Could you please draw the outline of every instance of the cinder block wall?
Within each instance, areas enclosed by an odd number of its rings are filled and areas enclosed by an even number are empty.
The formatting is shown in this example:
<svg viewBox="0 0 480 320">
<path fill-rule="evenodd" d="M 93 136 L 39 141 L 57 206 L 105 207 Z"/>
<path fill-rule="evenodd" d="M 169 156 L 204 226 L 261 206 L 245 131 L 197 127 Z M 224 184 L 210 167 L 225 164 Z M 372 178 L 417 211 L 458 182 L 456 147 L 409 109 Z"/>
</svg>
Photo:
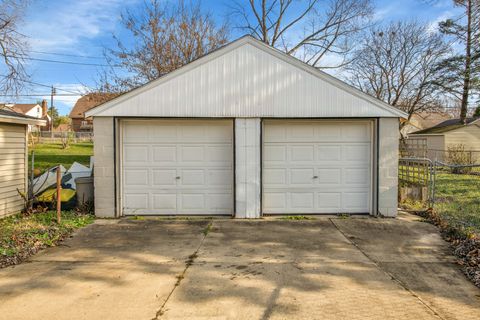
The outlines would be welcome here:
<svg viewBox="0 0 480 320">
<path fill-rule="evenodd" d="M 397 214 L 398 202 L 398 159 L 399 137 L 399 122 L 398 118 L 381 118 L 378 123 L 379 127 L 379 157 L 378 164 L 379 168 L 378 175 L 379 190 L 378 199 L 378 213 L 380 216 L 391 217 L 395 217 Z"/>
<path fill-rule="evenodd" d="M 260 198 L 261 196 L 261 187 L 260 183 L 261 179 L 261 164 L 260 160 L 261 146 L 261 120 L 258 118 L 240 119 L 235 119 L 235 146 L 236 184 L 235 189 L 236 193 L 235 210 L 235 218 L 260 218 L 261 212 Z"/>
<path fill-rule="evenodd" d="M 93 125 L 95 138 L 94 143 L 94 165 L 95 211 L 95 215 L 99 217 L 106 217 L 111 218 L 115 217 L 115 194 L 114 149 L 114 121 L 113 117 L 94 117 Z"/>
</svg>

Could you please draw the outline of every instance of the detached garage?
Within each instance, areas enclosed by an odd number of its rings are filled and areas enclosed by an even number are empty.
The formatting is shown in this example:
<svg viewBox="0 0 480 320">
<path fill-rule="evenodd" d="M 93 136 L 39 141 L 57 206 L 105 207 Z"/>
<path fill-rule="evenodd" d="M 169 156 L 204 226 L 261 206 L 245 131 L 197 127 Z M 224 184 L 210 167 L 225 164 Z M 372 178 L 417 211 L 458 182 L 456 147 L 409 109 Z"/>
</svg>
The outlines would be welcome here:
<svg viewBox="0 0 480 320">
<path fill-rule="evenodd" d="M 344 213 L 395 216 L 397 209 L 398 123 L 404 113 L 247 35 L 159 79 L 88 111 L 86 115 L 94 118 L 95 192 L 95 212 L 99 217 L 118 217 L 126 215 L 227 215 L 239 218 L 258 218 L 265 214 L 333 214 Z"/>
</svg>

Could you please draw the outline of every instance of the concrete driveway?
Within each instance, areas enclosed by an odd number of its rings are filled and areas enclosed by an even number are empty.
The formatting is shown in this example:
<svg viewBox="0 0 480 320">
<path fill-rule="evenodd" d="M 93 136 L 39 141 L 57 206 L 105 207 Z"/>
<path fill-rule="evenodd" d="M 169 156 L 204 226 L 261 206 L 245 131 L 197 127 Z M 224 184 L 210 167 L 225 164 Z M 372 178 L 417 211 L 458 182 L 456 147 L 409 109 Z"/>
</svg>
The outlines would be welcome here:
<svg viewBox="0 0 480 320">
<path fill-rule="evenodd" d="M 28 263 L 0 270 L 0 319 L 7 319 L 296 319 L 480 319 L 480 291 L 465 279 L 449 254 L 448 244 L 442 241 L 434 227 L 406 214 L 399 219 L 349 218 L 319 218 L 315 220 L 289 221 L 274 219 L 247 221 L 221 219 L 213 220 L 190 220 L 100 221 L 82 230 L 59 247 L 49 249 L 37 255 Z"/>
</svg>

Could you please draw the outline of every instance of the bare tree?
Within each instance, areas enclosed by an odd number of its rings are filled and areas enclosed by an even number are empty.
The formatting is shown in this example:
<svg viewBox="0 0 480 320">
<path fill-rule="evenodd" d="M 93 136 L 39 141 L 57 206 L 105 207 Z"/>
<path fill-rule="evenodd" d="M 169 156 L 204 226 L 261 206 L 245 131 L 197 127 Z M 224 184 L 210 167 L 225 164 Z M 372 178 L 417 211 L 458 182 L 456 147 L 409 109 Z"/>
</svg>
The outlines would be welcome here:
<svg viewBox="0 0 480 320">
<path fill-rule="evenodd" d="M 266 43 L 284 51 L 290 55 L 294 55 L 311 65 L 320 68 L 334 68 L 344 66 L 349 62 L 348 55 L 355 40 L 355 35 L 366 26 L 373 11 L 370 0 L 310 0 L 306 1 L 284 0 L 244 0 L 234 4 L 231 9 L 232 15 L 236 17 L 238 27 Z M 322 63 L 327 56 L 333 56 L 338 60 L 334 63 Z"/>
<path fill-rule="evenodd" d="M 223 45 L 228 41 L 226 25 L 217 26 L 210 14 L 202 11 L 198 2 L 192 1 L 187 4 L 181 0 L 176 6 L 159 0 L 150 0 L 144 3 L 143 9 L 139 14 L 127 12 L 121 16 L 121 21 L 124 28 L 132 37 L 128 43 L 115 36 L 116 48 L 106 50 L 106 57 L 112 68 L 100 74 L 99 82 L 101 91 L 112 92 L 121 92 L 126 91 L 158 78 L 190 62 Z"/>
<path fill-rule="evenodd" d="M 354 52 L 354 59 L 347 69 L 352 84 L 367 93 L 387 103 L 404 111 L 408 114 L 408 120 L 416 113 L 433 109 L 441 108 L 441 103 L 438 93 L 438 87 L 433 83 L 440 75 L 436 66 L 449 52 L 448 46 L 442 41 L 441 35 L 430 32 L 427 26 L 414 22 L 399 22 L 383 27 L 372 28 L 358 50 Z"/>
<path fill-rule="evenodd" d="M 25 66 L 25 60 L 27 44 L 25 36 L 18 31 L 18 25 L 23 15 L 26 4 L 26 0 L 1 0 L 0 3 L 0 92 L 8 92 L 17 94 L 24 84 L 28 76 Z"/>
<path fill-rule="evenodd" d="M 464 124 L 466 121 L 470 98 L 474 93 L 480 93 L 480 0 L 454 0 L 454 5 L 463 9 L 463 14 L 454 19 L 448 19 L 439 23 L 440 32 L 453 40 L 453 42 L 461 47 L 460 51 L 444 60 L 439 64 L 438 69 L 443 73 L 442 77 L 438 79 L 437 84 L 460 101 L 460 119 Z"/>
</svg>

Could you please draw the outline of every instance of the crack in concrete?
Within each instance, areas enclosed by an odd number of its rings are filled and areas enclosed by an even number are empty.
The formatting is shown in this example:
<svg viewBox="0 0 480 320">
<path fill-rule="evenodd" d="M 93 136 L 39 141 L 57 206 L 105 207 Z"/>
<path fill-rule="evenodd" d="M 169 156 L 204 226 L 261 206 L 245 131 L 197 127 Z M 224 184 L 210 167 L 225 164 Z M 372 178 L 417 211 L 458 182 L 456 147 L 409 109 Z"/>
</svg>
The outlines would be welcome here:
<svg viewBox="0 0 480 320">
<path fill-rule="evenodd" d="M 157 320 L 163 315 L 165 311 L 165 307 L 167 303 L 175 291 L 177 287 L 181 284 L 181 282 L 185 277 L 186 273 L 189 268 L 193 264 L 195 260 L 198 256 L 198 253 L 213 226 L 213 221 L 210 221 L 207 226 L 202 232 L 203 236 L 199 244 L 193 254 L 191 254 L 185 262 L 185 267 L 181 274 L 177 275 L 177 280 L 174 285 L 172 289 L 165 300 L 156 313 L 155 317 L 151 320 Z"/>
<path fill-rule="evenodd" d="M 328 218 L 332 224 L 344 238 L 354 246 L 358 250 L 370 261 L 375 265 L 375 267 L 386 275 L 393 281 L 398 284 L 401 288 L 405 290 L 411 295 L 415 298 L 425 307 L 430 311 L 437 317 L 443 320 L 447 320 L 441 316 L 438 312 L 425 301 L 416 293 L 413 290 L 409 289 L 407 285 L 403 283 L 400 279 L 397 278 L 391 273 L 381 267 L 378 262 L 377 262 L 361 249 L 359 245 L 356 243 L 343 232 L 333 220 L 332 218 Z"/>
</svg>

